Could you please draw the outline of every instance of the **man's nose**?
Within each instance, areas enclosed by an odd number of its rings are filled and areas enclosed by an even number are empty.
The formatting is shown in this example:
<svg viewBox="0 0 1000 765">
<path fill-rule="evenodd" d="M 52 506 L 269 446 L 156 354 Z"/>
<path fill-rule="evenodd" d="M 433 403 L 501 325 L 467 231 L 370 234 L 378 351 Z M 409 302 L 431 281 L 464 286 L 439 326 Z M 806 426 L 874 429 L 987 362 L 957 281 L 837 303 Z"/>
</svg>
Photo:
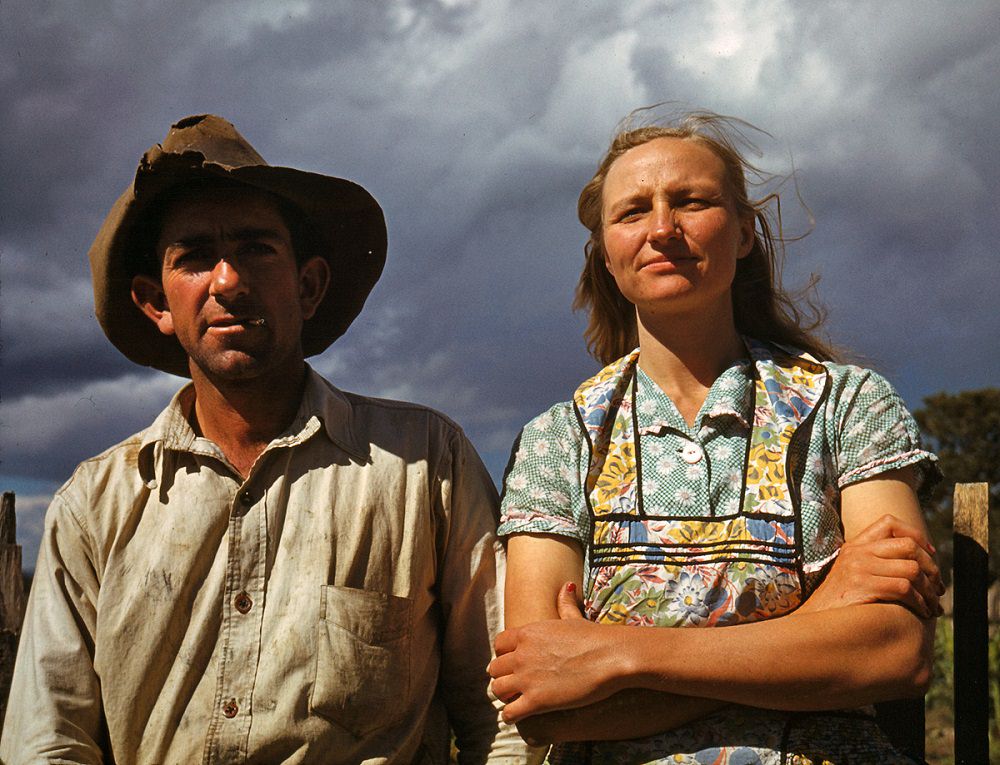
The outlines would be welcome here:
<svg viewBox="0 0 1000 765">
<path fill-rule="evenodd" d="M 247 294 L 249 290 L 247 282 L 234 263 L 225 258 L 220 258 L 213 268 L 210 289 L 210 294 L 219 299 L 230 301 Z"/>
</svg>

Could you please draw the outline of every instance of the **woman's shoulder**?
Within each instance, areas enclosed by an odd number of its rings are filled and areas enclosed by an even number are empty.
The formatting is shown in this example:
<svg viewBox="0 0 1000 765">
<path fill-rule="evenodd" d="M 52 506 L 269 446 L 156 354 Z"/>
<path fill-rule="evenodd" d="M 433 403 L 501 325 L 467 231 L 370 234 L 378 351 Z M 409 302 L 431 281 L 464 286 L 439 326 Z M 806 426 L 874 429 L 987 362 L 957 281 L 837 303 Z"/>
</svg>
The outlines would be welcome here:
<svg viewBox="0 0 1000 765">
<path fill-rule="evenodd" d="M 534 440 L 553 437 L 564 438 L 579 438 L 579 429 L 574 405 L 572 401 L 564 401 L 554 404 L 527 422 L 523 428 L 521 439 L 528 438 Z"/>
<path fill-rule="evenodd" d="M 829 399 L 837 410 L 848 408 L 863 411 L 881 402 L 890 402 L 902 410 L 907 411 L 902 399 L 893 384 L 882 374 L 876 370 L 851 363 L 824 361 L 823 365 L 826 369 L 829 376 Z"/>
<path fill-rule="evenodd" d="M 890 381 L 876 370 L 846 361 L 820 360 L 801 350 L 775 343 L 750 340 L 766 347 L 777 356 L 797 358 L 820 364 L 824 367 L 829 379 L 830 400 L 836 403 L 852 400 L 856 397 L 883 397 L 889 395 L 897 395 L 895 389 Z"/>
</svg>

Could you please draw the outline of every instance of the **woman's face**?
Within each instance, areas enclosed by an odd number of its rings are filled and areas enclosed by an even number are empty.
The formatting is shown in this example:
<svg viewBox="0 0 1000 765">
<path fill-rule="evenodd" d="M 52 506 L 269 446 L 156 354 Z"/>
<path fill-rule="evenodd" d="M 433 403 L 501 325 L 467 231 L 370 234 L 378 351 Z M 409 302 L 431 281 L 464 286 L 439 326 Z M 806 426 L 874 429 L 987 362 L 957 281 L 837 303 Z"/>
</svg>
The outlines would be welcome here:
<svg viewBox="0 0 1000 765">
<path fill-rule="evenodd" d="M 627 151 L 609 167 L 603 188 L 602 217 L 605 263 L 623 295 L 640 310 L 658 314 L 690 314 L 728 308 L 737 260 L 749 254 L 753 244 L 753 217 L 739 218 L 721 159 L 702 143 L 682 138 L 658 138 Z"/>
</svg>

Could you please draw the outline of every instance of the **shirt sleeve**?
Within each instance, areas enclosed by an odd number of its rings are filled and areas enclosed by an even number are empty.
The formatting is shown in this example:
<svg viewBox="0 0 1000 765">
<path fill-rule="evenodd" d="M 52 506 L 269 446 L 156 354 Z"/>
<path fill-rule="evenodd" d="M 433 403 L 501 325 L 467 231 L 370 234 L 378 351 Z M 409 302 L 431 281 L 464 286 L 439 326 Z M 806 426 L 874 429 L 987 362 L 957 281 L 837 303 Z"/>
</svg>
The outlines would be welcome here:
<svg viewBox="0 0 1000 765">
<path fill-rule="evenodd" d="M 439 688 L 447 710 L 462 765 L 485 762 L 512 765 L 541 762 L 544 751 L 529 748 L 514 727 L 503 722 L 499 716 L 503 705 L 490 693 L 487 666 L 494 656 L 493 643 L 503 626 L 502 584 L 505 572 L 504 550 L 496 535 L 498 497 L 493 483 L 472 445 L 460 432 L 455 438 L 447 462 L 442 468 L 441 504 L 448 519 L 438 582 L 444 624 Z"/>
<path fill-rule="evenodd" d="M 94 669 L 94 638 L 99 580 L 89 549 L 87 530 L 61 491 L 50 505 L 24 619 L 0 747 L 0 761 L 12 765 L 43 762 L 94 764 L 105 762 L 99 742 L 102 723 L 100 684 Z"/>
<path fill-rule="evenodd" d="M 572 537 L 585 546 L 589 539 L 589 523 L 580 475 L 582 452 L 585 446 L 571 403 L 558 404 L 529 422 L 523 429 L 514 445 L 501 502 L 501 524 L 498 530 L 500 537 L 521 533 L 545 533 Z"/>
<path fill-rule="evenodd" d="M 922 448 L 918 426 L 900 397 L 889 382 L 876 372 L 848 366 L 848 376 L 838 395 L 837 411 L 838 463 L 838 487 L 842 488 L 895 469 L 912 466 L 916 469 L 918 479 L 916 488 L 922 496 L 940 479 L 936 456 Z"/>
</svg>

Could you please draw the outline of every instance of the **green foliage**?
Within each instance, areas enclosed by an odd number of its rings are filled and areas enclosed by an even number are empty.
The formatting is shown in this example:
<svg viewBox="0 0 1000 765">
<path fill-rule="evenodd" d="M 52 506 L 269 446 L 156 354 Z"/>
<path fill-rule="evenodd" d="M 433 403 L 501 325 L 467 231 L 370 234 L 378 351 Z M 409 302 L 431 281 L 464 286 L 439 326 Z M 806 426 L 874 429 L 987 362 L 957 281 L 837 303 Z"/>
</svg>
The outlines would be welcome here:
<svg viewBox="0 0 1000 765">
<path fill-rule="evenodd" d="M 924 398 L 924 407 L 914 413 L 928 447 L 936 453 L 945 479 L 937 485 L 926 503 L 928 522 L 938 550 L 943 572 L 947 578 L 950 573 L 952 514 L 952 494 L 955 482 L 985 482 L 990 485 L 990 508 L 1000 507 L 1000 389 L 988 388 L 954 394 L 942 393 Z M 1000 559 L 1000 535 L 993 534 L 990 543 L 990 567 L 991 582 L 997 578 L 997 563 Z"/>
</svg>

